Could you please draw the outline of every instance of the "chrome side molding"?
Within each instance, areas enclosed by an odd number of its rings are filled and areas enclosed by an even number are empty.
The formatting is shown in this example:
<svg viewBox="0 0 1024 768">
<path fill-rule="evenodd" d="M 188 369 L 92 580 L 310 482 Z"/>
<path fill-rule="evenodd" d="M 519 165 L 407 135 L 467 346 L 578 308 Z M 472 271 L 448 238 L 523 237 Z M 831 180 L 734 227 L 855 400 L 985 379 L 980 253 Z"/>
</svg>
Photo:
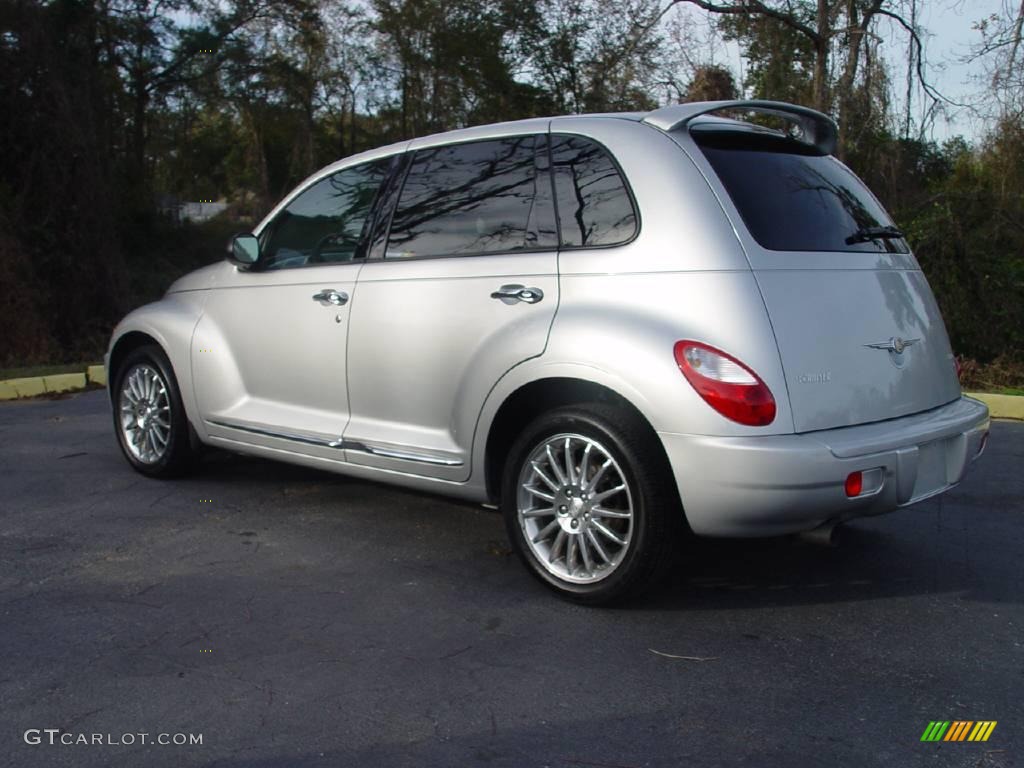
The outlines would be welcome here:
<svg viewBox="0 0 1024 768">
<path fill-rule="evenodd" d="M 333 439 L 316 437 L 292 432 L 273 430 L 261 427 L 210 419 L 206 419 L 207 423 L 217 426 L 246 432 L 258 435 L 323 447 L 341 449 L 345 447 L 342 438 Z"/>
<path fill-rule="evenodd" d="M 356 441 L 346 441 L 342 438 L 328 439 L 290 432 L 219 420 L 208 419 L 207 423 L 220 427 L 237 430 L 268 437 L 334 449 L 354 451 L 382 457 L 440 466 L 460 466 L 463 462 L 459 460 L 446 458 L 402 448 L 395 448 L 364 444 Z"/>
<path fill-rule="evenodd" d="M 344 444 L 347 449 L 361 451 L 382 457 L 399 459 L 440 466 L 460 466 L 463 462 L 459 460 L 443 458 L 436 456 L 412 451 L 387 448 L 361 444 L 352 442 Z"/>
</svg>

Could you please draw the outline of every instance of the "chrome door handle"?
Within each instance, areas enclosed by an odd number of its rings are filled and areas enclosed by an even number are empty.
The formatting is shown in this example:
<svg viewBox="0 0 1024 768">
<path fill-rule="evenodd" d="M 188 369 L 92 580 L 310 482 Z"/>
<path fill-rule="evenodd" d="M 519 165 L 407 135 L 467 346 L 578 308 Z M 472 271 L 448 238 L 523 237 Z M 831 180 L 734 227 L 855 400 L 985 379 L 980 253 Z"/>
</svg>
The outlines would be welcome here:
<svg viewBox="0 0 1024 768">
<path fill-rule="evenodd" d="M 522 302 L 532 304 L 537 303 L 543 299 L 544 294 L 541 289 L 534 287 L 528 287 L 518 284 L 502 285 L 499 289 L 490 294 L 491 298 L 500 300 L 506 304 L 513 304 L 517 302 Z"/>
<path fill-rule="evenodd" d="M 311 296 L 316 301 L 326 306 L 343 306 L 348 302 L 349 296 L 346 292 L 333 289 L 325 289 Z"/>
</svg>

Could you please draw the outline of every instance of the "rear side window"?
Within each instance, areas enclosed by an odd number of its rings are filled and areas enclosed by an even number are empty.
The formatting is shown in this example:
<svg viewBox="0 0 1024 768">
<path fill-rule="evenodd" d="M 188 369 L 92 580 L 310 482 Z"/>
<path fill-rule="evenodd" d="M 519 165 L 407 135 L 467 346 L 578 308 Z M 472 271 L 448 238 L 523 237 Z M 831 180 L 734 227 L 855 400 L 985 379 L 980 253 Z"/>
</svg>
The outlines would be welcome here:
<svg viewBox="0 0 1024 768">
<path fill-rule="evenodd" d="M 902 238 L 863 237 L 866 230 L 892 226 L 892 221 L 859 179 L 831 156 L 824 156 L 796 141 L 741 132 L 715 132 L 694 130 L 692 134 L 726 189 L 752 236 L 765 249 L 784 251 L 908 252 L 907 244 Z"/>
<path fill-rule="evenodd" d="M 538 195 L 537 137 L 531 135 L 445 146 L 417 151 L 406 178 L 391 224 L 385 258 L 480 254 L 556 246 L 550 195 Z M 550 187 L 545 174 L 542 183 Z"/>
<path fill-rule="evenodd" d="M 551 140 L 551 158 L 562 245 L 582 247 L 605 246 L 625 243 L 633 238 L 637 229 L 637 216 L 628 188 L 614 161 L 602 146 L 584 137 L 552 135 Z"/>
</svg>

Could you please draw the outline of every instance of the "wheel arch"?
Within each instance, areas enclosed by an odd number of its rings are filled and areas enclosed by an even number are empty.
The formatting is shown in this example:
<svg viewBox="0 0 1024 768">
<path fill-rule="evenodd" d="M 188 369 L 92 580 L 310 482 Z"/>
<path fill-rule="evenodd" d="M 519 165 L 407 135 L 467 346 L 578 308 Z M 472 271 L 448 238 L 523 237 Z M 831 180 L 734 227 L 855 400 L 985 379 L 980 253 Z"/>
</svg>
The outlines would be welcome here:
<svg viewBox="0 0 1024 768">
<path fill-rule="evenodd" d="M 646 432 L 668 468 L 668 457 L 653 425 L 640 407 L 608 384 L 572 375 L 548 375 L 522 383 L 501 401 L 489 423 L 484 441 L 483 478 L 487 499 L 496 504 L 500 496 L 501 477 L 509 450 L 524 426 L 543 413 L 559 407 L 597 402 L 610 403 L 620 408 Z M 673 483 L 671 492 L 678 493 Z"/>
<path fill-rule="evenodd" d="M 111 347 L 107 360 L 108 388 L 108 395 L 113 402 L 114 394 L 114 383 L 125 358 L 133 351 L 143 346 L 154 345 L 163 349 L 163 345 L 153 336 L 143 331 L 137 330 L 132 330 L 124 333 L 116 338 Z"/>
</svg>

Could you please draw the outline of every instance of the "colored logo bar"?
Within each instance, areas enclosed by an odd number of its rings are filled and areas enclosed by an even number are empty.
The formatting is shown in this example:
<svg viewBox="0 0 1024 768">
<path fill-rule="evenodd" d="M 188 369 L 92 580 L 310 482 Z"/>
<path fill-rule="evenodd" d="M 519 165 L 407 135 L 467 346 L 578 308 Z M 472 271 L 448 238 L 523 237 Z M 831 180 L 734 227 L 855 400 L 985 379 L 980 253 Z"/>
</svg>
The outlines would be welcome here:
<svg viewBox="0 0 1024 768">
<path fill-rule="evenodd" d="M 978 742 L 988 741 L 998 721 L 930 721 L 920 739 L 923 742 L 952 741 L 961 742 L 965 741 Z"/>
</svg>

